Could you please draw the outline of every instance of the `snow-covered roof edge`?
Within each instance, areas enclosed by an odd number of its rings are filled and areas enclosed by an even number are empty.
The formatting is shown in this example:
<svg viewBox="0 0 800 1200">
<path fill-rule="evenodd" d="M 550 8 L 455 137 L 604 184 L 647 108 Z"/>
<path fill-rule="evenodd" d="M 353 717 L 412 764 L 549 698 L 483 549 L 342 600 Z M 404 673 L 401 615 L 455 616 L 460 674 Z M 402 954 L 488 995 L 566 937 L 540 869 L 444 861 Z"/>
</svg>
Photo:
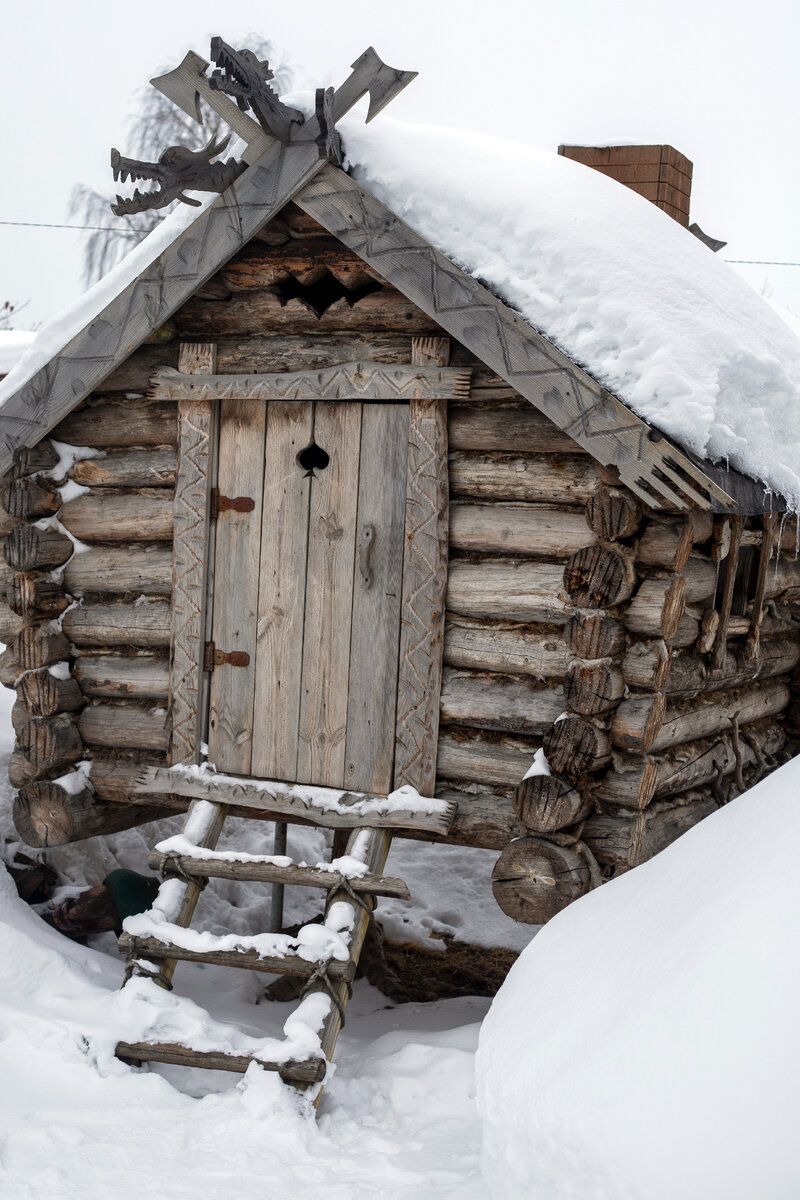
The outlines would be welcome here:
<svg viewBox="0 0 800 1200">
<path fill-rule="evenodd" d="M 273 146 L 220 197 L 209 197 L 201 210 L 176 212 L 72 309 L 49 326 L 0 387 L 0 472 L 7 469 L 16 446 L 34 444 L 65 416 L 289 200 L 294 199 L 365 260 L 373 262 L 386 278 L 509 382 L 603 464 L 617 466 L 622 481 L 651 505 L 686 507 L 685 497 L 704 507 L 730 510 L 730 495 L 666 439 L 651 437 L 651 427 L 504 303 L 438 251 L 348 175 L 332 165 L 283 154 Z M 372 213 L 375 221 L 354 229 L 342 210 L 343 197 Z M 38 361 L 59 338 L 67 342 L 42 363 Z M 377 229 L 392 242 L 391 261 L 381 244 Z M 406 252 L 406 261 L 389 270 L 390 265 Z M 76 333 L 74 327 L 79 318 L 85 322 Z"/>
</svg>

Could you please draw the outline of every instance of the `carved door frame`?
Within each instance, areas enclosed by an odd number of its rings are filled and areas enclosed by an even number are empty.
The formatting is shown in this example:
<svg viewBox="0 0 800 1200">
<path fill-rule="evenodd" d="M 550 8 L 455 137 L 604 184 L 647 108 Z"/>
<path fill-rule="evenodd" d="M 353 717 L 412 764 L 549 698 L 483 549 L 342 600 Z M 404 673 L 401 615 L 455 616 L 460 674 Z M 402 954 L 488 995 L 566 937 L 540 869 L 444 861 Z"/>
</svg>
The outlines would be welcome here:
<svg viewBox="0 0 800 1200">
<path fill-rule="evenodd" d="M 204 646 L 207 639 L 207 577 L 213 537 L 210 504 L 215 458 L 215 412 L 220 399 L 307 400 L 400 400 L 410 405 L 405 517 L 405 535 L 394 784 L 410 784 L 423 794 L 433 795 L 438 734 L 448 550 L 447 401 L 469 397 L 471 369 L 364 362 L 347 363 L 315 371 L 249 375 L 216 375 L 214 346 L 181 346 L 178 371 L 163 370 L 154 378 L 153 398 L 177 400 L 179 425 L 175 501 L 170 689 L 170 765 L 200 762 L 205 718 Z"/>
</svg>

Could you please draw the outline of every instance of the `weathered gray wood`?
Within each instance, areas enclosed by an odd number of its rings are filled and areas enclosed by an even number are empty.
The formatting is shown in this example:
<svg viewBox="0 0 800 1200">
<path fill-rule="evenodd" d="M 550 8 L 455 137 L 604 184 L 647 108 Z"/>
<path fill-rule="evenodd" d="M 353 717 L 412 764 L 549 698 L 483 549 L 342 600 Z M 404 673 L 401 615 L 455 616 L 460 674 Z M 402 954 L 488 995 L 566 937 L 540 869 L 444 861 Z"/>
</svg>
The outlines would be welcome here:
<svg viewBox="0 0 800 1200">
<path fill-rule="evenodd" d="M 6 594 L 9 607 L 24 620 L 43 618 L 55 618 L 68 607 L 71 601 L 65 594 L 61 583 L 56 580 L 45 577 L 38 573 L 23 572 L 13 574 Z"/>
<path fill-rule="evenodd" d="M 344 1024 L 343 1013 L 351 993 L 346 984 L 338 982 L 333 985 L 339 1004 L 332 1003 L 321 1032 L 321 1045 L 327 1059 L 331 1061 L 339 1032 Z M 382 873 L 388 856 L 391 838 L 385 830 L 370 830 L 366 851 L 360 856 L 372 873 Z M 353 905 L 354 923 L 350 936 L 350 963 L 354 968 L 359 959 L 370 920 L 370 913 L 360 906 Z M 351 901 L 347 891 L 339 890 L 330 894 L 326 911 L 334 904 Z M 347 845 L 347 854 L 355 851 L 360 834 L 356 831 L 351 836 Z M 312 991 L 324 991 L 323 982 L 318 980 L 310 987 Z"/>
<path fill-rule="evenodd" d="M 545 735 L 543 742 L 544 751 L 552 771 L 573 781 L 581 779 L 584 774 L 595 772 L 610 762 L 610 744 L 607 732 L 580 716 L 569 715 L 553 724 Z"/>
<path fill-rule="evenodd" d="M 658 692 L 650 695 L 633 697 L 622 702 L 613 714 L 610 723 L 610 729 L 612 740 L 615 745 L 647 751 L 653 746 L 662 726 L 666 709 L 666 701 L 663 694 Z"/>
<path fill-rule="evenodd" d="M 774 537 L 775 519 L 774 514 L 765 514 L 762 523 L 762 538 L 759 553 L 759 563 L 756 584 L 752 606 L 751 626 L 746 643 L 746 652 L 748 657 L 754 659 L 758 657 L 766 591 L 767 577 Z"/>
<path fill-rule="evenodd" d="M 18 731 L 16 747 L 17 752 L 31 764 L 39 778 L 79 759 L 83 752 L 83 746 L 74 717 L 70 714 L 62 713 L 52 717 L 31 719 Z"/>
<path fill-rule="evenodd" d="M 300 297 L 285 301 L 270 288 L 252 289 L 232 295 L 224 304 L 195 296 L 183 305 L 175 318 L 181 336 L 205 338 L 215 336 L 284 332 L 299 330 L 325 332 L 329 331 L 390 332 L 421 334 L 435 332 L 437 324 L 402 294 L 389 286 L 364 295 L 353 304 L 347 296 L 337 300 L 320 314 Z"/>
<path fill-rule="evenodd" d="M 532 763 L 541 739 L 500 736 L 454 727 L 448 727 L 441 730 L 438 743 L 437 778 L 462 782 L 467 785 L 480 784 L 512 788 L 516 786 Z"/>
<path fill-rule="evenodd" d="M 786 708 L 790 698 L 789 687 L 782 681 L 770 681 L 741 692 L 728 695 L 715 693 L 695 700 L 668 706 L 657 737 L 650 744 L 649 749 L 654 753 L 682 742 L 691 741 L 725 731 L 730 727 L 731 718 L 737 716 L 741 725 L 765 717 L 778 715 Z"/>
<path fill-rule="evenodd" d="M 585 608 L 602 608 L 624 603 L 631 596 L 635 580 L 631 552 L 607 546 L 590 545 L 570 556 L 564 569 L 563 586 L 575 606 Z"/>
<path fill-rule="evenodd" d="M 638 810 L 646 808 L 654 798 L 663 799 L 709 783 L 734 773 L 739 767 L 748 768 L 758 762 L 758 755 L 775 756 L 783 750 L 786 740 L 785 731 L 779 723 L 768 720 L 747 724 L 742 730 L 740 746 L 741 764 L 737 764 L 736 755 L 730 742 L 715 736 L 681 744 L 644 759 L 639 755 L 616 755 L 614 767 L 604 778 L 594 795 L 598 801 Z"/>
<path fill-rule="evenodd" d="M 244 882 L 282 883 L 286 885 L 305 886 L 329 891 L 342 884 L 345 877 L 334 869 L 321 869 L 295 864 L 284 866 L 262 862 L 246 862 L 167 854 L 155 850 L 150 853 L 148 862 L 151 869 L 166 874 L 183 872 L 198 878 L 219 878 Z M 407 886 L 402 879 L 369 873 L 361 876 L 348 877 L 349 884 L 355 893 L 389 896 L 407 900 L 411 897 Z"/>
<path fill-rule="evenodd" d="M 263 488 L 266 407 L 248 401 L 229 400 L 220 405 L 218 486 L 221 494 L 229 497 L 246 496 L 254 502 L 252 511 L 223 511 L 217 518 L 215 536 L 215 601 L 213 611 L 213 642 L 222 653 L 242 652 L 248 656 L 247 666 L 220 665 L 212 672 L 209 693 L 209 756 L 220 769 L 249 774 L 251 765 L 256 664 L 260 532 Z"/>
<path fill-rule="evenodd" d="M 179 372 L 163 370 L 154 377 L 151 395 L 160 400 L 188 398 L 214 400 L 243 399 L 267 401 L 356 400 L 364 402 L 371 400 L 407 402 L 411 399 L 463 399 L 469 396 L 471 369 L 467 367 L 449 368 L 425 364 L 413 365 L 395 365 L 366 361 L 341 363 L 321 370 L 258 374 L 211 375 L 199 381 Z"/>
<path fill-rule="evenodd" d="M 623 489 L 604 487 L 588 500 L 586 507 L 586 522 L 597 538 L 605 540 L 616 540 L 628 538 L 635 534 L 641 522 L 643 510 L 639 499 Z"/>
<path fill-rule="evenodd" d="M 14 822 L 19 835 L 27 845 L 42 848 L 64 845 L 98 835 L 109 835 L 169 815 L 170 810 L 160 806 L 136 806 L 124 804 L 105 804 L 98 801 L 91 786 L 72 794 L 53 781 L 42 780 L 26 783 L 21 789 L 14 802 Z"/>
<path fill-rule="evenodd" d="M 131 791 L 143 795 L 175 794 L 281 814 L 282 819 L 290 820 L 295 816 L 313 820 L 314 824 L 329 828 L 355 828 L 412 829 L 446 833 L 453 818 L 453 806 L 433 813 L 407 809 L 399 810 L 386 805 L 385 798 L 333 789 L 308 788 L 300 784 L 265 781 L 240 780 L 229 776 L 208 774 L 204 777 L 195 777 L 178 771 L 145 765 Z M 347 813 L 338 812 L 326 806 L 327 800 L 338 799 L 339 803 L 353 810 Z M 319 797 L 319 791 L 328 791 L 328 796 Z"/>
<path fill-rule="evenodd" d="M 0 643 L 9 644 L 20 631 L 23 625 L 23 617 L 17 613 L 7 604 L 0 600 Z"/>
<path fill-rule="evenodd" d="M 554 832 L 577 823 L 585 818 L 594 806 L 591 795 L 584 795 L 567 780 L 551 774 L 532 776 L 521 781 L 514 790 L 513 803 L 515 813 L 526 828 L 541 833 Z"/>
<path fill-rule="evenodd" d="M 297 781 L 336 787 L 344 786 L 349 671 L 361 429 L 361 406 L 334 402 L 316 405 L 314 432 L 315 442 L 329 453 L 330 461 L 313 482 L 310 497 L 306 596 L 297 775 Z"/>
<path fill-rule="evenodd" d="M 8 514 L 14 519 L 32 521 L 57 514 L 62 502 L 61 493 L 44 479 L 19 478 L 11 481 L 2 491 L 2 503 Z"/>
<path fill-rule="evenodd" d="M 645 567 L 660 567 L 679 573 L 686 564 L 694 541 L 692 524 L 687 521 L 674 521 L 666 522 L 650 521 L 637 545 L 636 552 L 637 565 Z"/>
<path fill-rule="evenodd" d="M 631 632 L 669 641 L 677 633 L 685 611 L 686 599 L 686 583 L 681 575 L 665 578 L 645 579 L 622 615 L 624 626 Z"/>
<path fill-rule="evenodd" d="M 197 847 L 211 849 L 215 848 L 228 814 L 228 806 L 224 803 L 207 804 L 192 799 L 184 831 Z M 204 885 L 194 881 L 173 881 L 169 885 L 169 894 L 164 887 L 159 889 L 160 908 L 164 919 L 185 928 L 189 926 Z M 169 988 L 177 963 L 177 956 L 160 954 L 156 946 L 156 952 L 149 960 L 152 968 L 156 963 L 159 985 Z M 120 938 L 120 947 L 128 950 L 130 957 L 138 957 L 137 952 L 133 947 L 133 938 L 126 947 Z M 145 955 L 144 943 L 155 941 L 155 939 L 141 939 L 140 954 Z"/>
<path fill-rule="evenodd" d="M 729 649 L 721 667 L 715 669 L 705 656 L 690 654 L 673 655 L 663 688 L 666 694 L 675 698 L 688 698 L 710 691 L 738 688 L 758 680 L 791 673 L 800 658 L 800 645 L 794 637 L 778 636 L 765 640 L 757 657 L 750 657 L 746 648 Z"/>
<path fill-rule="evenodd" d="M 276 402 L 268 407 L 264 472 L 264 510 L 262 522 L 257 623 L 256 677 L 252 771 L 256 776 L 296 779 L 301 694 L 310 494 L 314 481 L 298 468 L 297 455 L 313 441 L 314 405 Z"/>
<path fill-rule="evenodd" d="M 13 465 L 11 469 L 11 478 L 18 478 L 38 472 L 51 470 L 59 463 L 59 455 L 55 448 L 49 440 L 44 440 L 29 448 L 21 447 L 16 450 L 13 457 Z"/>
<path fill-rule="evenodd" d="M 60 519 L 67 530 L 80 540 L 88 542 L 153 541 L 171 541 L 173 536 L 173 493 L 164 489 L 150 489 L 140 492 L 115 492 L 107 490 L 86 493 L 63 505 Z"/>
<path fill-rule="evenodd" d="M 70 653 L 69 641 L 63 633 L 51 628 L 47 625 L 34 625 L 21 628 L 14 642 L 13 647 L 19 664 L 20 672 L 46 666 L 67 659 Z"/>
<path fill-rule="evenodd" d="M 518 922 L 542 925 L 590 889 L 591 881 L 589 869 L 585 859 L 574 850 L 543 839 L 526 836 L 515 840 L 508 845 L 495 864 L 492 874 L 492 886 L 495 899 L 505 914 Z"/>
<path fill-rule="evenodd" d="M 728 498 L 667 440 L 650 441 L 645 423 L 586 375 L 471 276 L 456 267 L 355 181 L 330 165 L 313 180 L 295 193 L 295 202 L 376 269 L 454 337 L 468 347 L 601 462 L 618 466 L 623 482 L 641 497 L 643 478 L 659 503 L 686 505 L 668 481 L 678 481 L 682 490 L 707 507 L 706 492 L 726 505 Z M 676 476 L 674 465 L 704 489 L 699 492 Z"/>
<path fill-rule="evenodd" d="M 394 333 L 378 333 L 330 332 L 321 340 L 314 331 L 301 334 L 276 334 L 229 338 L 215 337 L 218 353 L 218 372 L 230 374 L 325 369 L 340 362 L 361 361 L 374 361 L 405 364 L 409 361 L 410 337 Z M 113 371 L 103 383 L 107 392 L 145 392 L 149 387 L 153 374 L 163 367 L 177 367 L 178 341 L 159 346 L 142 345 Z M 176 441 L 176 426 L 173 421 L 171 435 L 148 443 L 154 445 Z"/>
<path fill-rule="evenodd" d="M 581 659 L 593 659 L 609 657 L 621 653 L 625 645 L 625 634 L 621 622 L 601 611 L 594 613 L 576 613 L 569 620 L 564 629 L 564 640 L 567 650 Z"/>
<path fill-rule="evenodd" d="M 169 577 L 172 595 L 170 643 L 170 739 L 168 755 L 170 763 L 198 760 L 205 714 L 201 710 L 202 676 L 206 618 L 211 460 L 214 448 L 215 420 L 213 405 L 208 400 L 183 398 L 178 404 L 178 443 L 173 515 L 174 533 Z M 189 376 L 212 373 L 216 365 L 216 347 L 212 344 L 181 345 L 179 356 L 180 368 Z"/>
<path fill-rule="evenodd" d="M 711 560 L 696 554 L 691 554 L 688 559 L 681 573 L 686 585 L 685 595 L 687 604 L 701 604 L 710 601 L 713 597 L 716 586 L 717 576 L 717 567 Z"/>
<path fill-rule="evenodd" d="M 566 597 L 563 584 L 563 569 L 560 565 L 529 560 L 525 561 L 502 560 L 474 563 L 455 560 L 449 564 L 447 584 L 447 609 L 459 615 L 478 618 L 485 617 L 514 621 L 537 621 L 564 625 L 573 610 Z"/>
<path fill-rule="evenodd" d="M 170 604 L 158 601 L 141 604 L 112 603 L 101 605 L 81 605 L 66 612 L 62 624 L 63 631 L 76 646 L 94 647 L 125 646 L 129 645 L 145 648 L 165 647 L 170 645 Z"/>
<path fill-rule="evenodd" d="M 608 814 L 595 813 L 588 818 L 583 826 L 582 837 L 601 865 L 613 866 L 618 870 L 626 870 L 648 860 L 705 817 L 717 810 L 716 802 L 706 788 L 698 792 L 685 793 L 681 798 L 682 804 L 661 808 L 658 804 L 642 812 L 616 812 Z"/>
<path fill-rule="evenodd" d="M 103 449 L 107 447 L 159 447 L 165 445 L 175 445 L 177 437 L 177 406 L 170 402 L 152 403 L 142 399 L 110 399 L 104 398 L 92 402 L 66 416 L 52 431 L 55 438 L 73 445 Z M 146 375 L 141 384 L 147 385 Z"/>
<path fill-rule="evenodd" d="M 325 1065 L 323 1059 L 313 1059 L 301 1062 L 274 1063 L 246 1056 L 236 1056 L 214 1051 L 199 1051 L 174 1043 L 132 1043 L 119 1041 L 115 1049 L 115 1055 L 122 1060 L 136 1064 L 147 1061 L 152 1061 L 188 1067 L 230 1071 L 236 1073 L 245 1073 L 253 1062 L 265 1070 L 277 1072 L 285 1082 L 317 1083 L 324 1079 Z"/>
<path fill-rule="evenodd" d="M 449 455 L 450 488 L 452 496 L 483 500 L 516 501 L 557 505 L 583 505 L 602 485 L 592 460 L 583 455 L 553 457 L 545 454 L 505 454 L 493 452 L 456 451 Z M 592 542 L 591 532 L 586 528 L 586 542 Z"/>
<path fill-rule="evenodd" d="M 444 650 L 444 664 L 449 667 L 526 675 L 544 678 L 562 678 L 566 670 L 567 654 L 561 631 L 521 627 L 511 628 L 485 623 L 473 623 L 448 613 L 445 629 Z"/>
<path fill-rule="evenodd" d="M 94 546 L 72 557 L 65 568 L 63 579 L 64 589 L 73 596 L 80 597 L 98 593 L 132 593 L 148 595 L 170 595 L 172 588 L 172 549 L 162 544 L 145 546 L 135 544 L 124 546 Z"/>
<path fill-rule="evenodd" d="M 720 618 L 712 654 L 713 667 L 721 667 L 726 651 L 727 630 L 731 612 L 744 521 L 741 516 L 735 515 L 730 520 L 730 540 L 725 568 L 725 578 L 722 596 L 718 608 Z"/>
<path fill-rule="evenodd" d="M 78 484 L 95 488 L 118 487 L 174 487 L 176 479 L 176 451 L 172 445 L 154 446 L 148 450 L 126 450 L 109 453 L 103 456 L 79 460 L 68 472 L 69 477 Z"/>
<path fill-rule="evenodd" d="M 435 780 L 446 596 L 448 592 L 448 527 L 447 408 L 443 400 L 415 400 L 411 402 L 405 508 L 405 545 L 403 561 L 402 598 L 394 779 L 396 785 L 410 783 L 424 794 L 432 794 Z"/>
<path fill-rule="evenodd" d="M 119 938 L 119 950 L 128 958 L 142 958 L 158 962 L 160 960 L 198 962 L 211 965 L 245 969 L 260 972 L 306 978 L 312 974 L 318 964 L 295 955 L 276 957 L 261 956 L 252 948 L 233 950 L 193 950 L 171 943 L 165 943 L 154 937 L 142 937 L 124 933 Z M 329 978 L 351 981 L 355 975 L 355 966 L 350 962 L 331 960 L 328 965 Z"/>
<path fill-rule="evenodd" d="M 21 523 L 13 528 L 6 539 L 3 551 L 6 562 L 17 571 L 29 571 L 33 570 L 48 571 L 63 565 L 73 554 L 73 544 L 67 536 L 55 529 L 40 529 L 32 525 Z"/>
<path fill-rule="evenodd" d="M 441 721 L 446 724 L 457 724 L 490 730 L 528 734 L 543 734 L 565 707 L 565 696 L 562 688 L 547 688 L 516 676 L 500 675 L 487 675 L 446 668 L 443 673 L 441 688 Z"/>
<path fill-rule="evenodd" d="M 168 742 L 168 730 L 166 726 L 166 709 L 140 707 L 132 705 L 115 705 L 104 703 L 94 703 L 84 708 L 78 719 L 78 727 L 85 744 L 119 748 L 166 751 Z"/>
<path fill-rule="evenodd" d="M 73 666 L 73 675 L 84 696 L 120 699 L 148 699 L 166 701 L 169 694 L 169 666 L 166 659 L 157 659 L 147 655 L 128 657 L 120 655 L 80 655 Z"/>
<path fill-rule="evenodd" d="M 657 638 L 649 641 L 635 642 L 630 645 L 622 661 L 622 673 L 625 684 L 635 690 L 662 691 L 670 673 L 670 649 L 663 640 Z"/>
<path fill-rule="evenodd" d="M 603 714 L 612 710 L 622 698 L 624 691 L 624 683 L 621 670 L 617 664 L 606 662 L 583 662 L 578 660 L 570 663 L 565 676 L 564 687 L 565 704 L 571 711 L 588 716 Z"/>
<path fill-rule="evenodd" d="M 448 423 L 448 442 L 451 450 L 499 451 L 512 453 L 527 452 L 542 454 L 558 453 L 577 454 L 581 448 L 551 421 L 520 396 L 516 402 L 475 404 L 451 406 Z M 484 393 L 476 391 L 473 374 L 473 397 Z"/>
<path fill-rule="evenodd" d="M 498 503 L 489 505 L 473 504 L 453 504 L 450 511 L 450 544 L 453 549 L 494 554 L 533 555 L 545 557 L 566 558 L 594 540 L 580 509 L 560 509 L 543 505 L 511 505 Z"/>
<path fill-rule="evenodd" d="M 17 691 L 18 702 L 33 716 L 38 717 L 52 716 L 60 712 L 73 712 L 81 707 L 84 700 L 77 682 L 71 675 L 64 679 L 54 676 L 46 667 L 25 674 L 20 681 Z"/>
<path fill-rule="evenodd" d="M 353 587 L 346 744 L 343 784 L 353 790 L 386 792 L 392 788 L 395 753 L 394 739 L 398 686 L 398 657 L 402 596 L 407 463 L 409 435 L 409 409 L 404 405 L 364 404 L 362 415 L 358 508 L 356 527 L 356 558 Z"/>
<path fill-rule="evenodd" d="M 21 668 L 19 664 L 16 648 L 12 642 L 0 655 L 0 684 L 6 687 L 13 688 L 15 685 L 21 672 Z"/>
<path fill-rule="evenodd" d="M 510 794 L 513 780 L 496 792 L 459 791 L 450 783 L 441 793 L 440 798 L 451 804 L 455 812 L 447 833 L 406 829 L 394 831 L 394 835 L 412 839 L 482 847 L 501 850 L 510 839 L 523 833 L 525 829 L 514 815 Z M 134 791 L 144 764 L 129 761 L 105 759 L 95 752 L 92 763 L 92 782 L 99 801 L 108 806 L 125 806 L 150 813 L 147 797 Z M 285 820 L 285 814 L 264 809 L 248 808 L 232 804 L 229 809 L 230 815 L 259 820 Z M 158 804 L 166 806 L 162 811 L 183 812 L 189 806 L 189 798 L 167 793 L 159 793 Z M 535 746 L 533 742 L 522 752 L 513 757 L 512 767 L 517 782 L 532 760 Z M 313 825 L 316 819 L 313 815 L 307 818 L 293 816 L 291 822 L 302 825 Z M 131 819 L 131 826 L 152 818 L 144 816 L 137 820 Z"/>
</svg>

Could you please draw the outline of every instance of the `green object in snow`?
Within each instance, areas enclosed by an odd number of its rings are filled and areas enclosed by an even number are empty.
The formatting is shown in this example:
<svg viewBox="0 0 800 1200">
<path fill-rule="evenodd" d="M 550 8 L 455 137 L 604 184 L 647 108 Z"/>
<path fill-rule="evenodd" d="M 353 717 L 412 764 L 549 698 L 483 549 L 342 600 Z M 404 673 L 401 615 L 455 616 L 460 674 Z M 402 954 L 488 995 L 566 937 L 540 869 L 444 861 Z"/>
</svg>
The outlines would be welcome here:
<svg viewBox="0 0 800 1200">
<path fill-rule="evenodd" d="M 115 869 L 107 875 L 103 882 L 112 894 L 119 916 L 120 924 L 127 917 L 144 912 L 151 907 L 159 888 L 159 882 L 156 878 L 145 876 L 131 870 L 123 869 Z"/>
</svg>

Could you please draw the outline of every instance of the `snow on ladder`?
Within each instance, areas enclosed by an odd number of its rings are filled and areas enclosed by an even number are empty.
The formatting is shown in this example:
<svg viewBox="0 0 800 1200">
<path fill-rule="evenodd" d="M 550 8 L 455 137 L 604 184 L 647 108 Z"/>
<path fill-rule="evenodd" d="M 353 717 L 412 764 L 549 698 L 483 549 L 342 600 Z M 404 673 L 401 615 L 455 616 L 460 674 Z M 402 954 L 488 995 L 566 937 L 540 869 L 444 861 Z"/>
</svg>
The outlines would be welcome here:
<svg viewBox="0 0 800 1200">
<path fill-rule="evenodd" d="M 197 961 L 305 978 L 306 984 L 297 1017 L 303 1008 L 317 1026 L 317 1047 L 300 1061 L 289 1056 L 279 1042 L 273 1059 L 195 1048 L 176 1041 L 118 1042 L 116 1056 L 131 1062 L 155 1061 L 242 1072 L 254 1061 L 301 1089 L 322 1083 L 340 1031 L 376 896 L 410 897 L 404 881 L 382 876 L 391 841 L 391 824 L 447 833 L 454 814 L 454 804 L 420 797 L 409 787 L 387 797 L 369 797 L 328 789 L 303 787 L 215 775 L 206 768 L 173 768 L 142 779 L 140 788 L 194 794 L 183 834 L 159 844 L 150 857 L 150 866 L 160 870 L 164 881 L 150 911 L 127 920 L 119 944 L 129 961 L 126 980 L 143 976 L 169 990 L 177 961 Z M 294 937 L 280 933 L 216 936 L 189 928 L 202 888 L 212 878 L 318 887 L 329 891 L 323 923 L 307 925 Z M 230 802 L 241 806 L 243 794 L 255 808 L 270 809 L 264 817 L 297 816 L 297 803 L 305 805 L 304 818 L 318 825 L 351 830 L 344 857 L 316 867 L 299 866 L 281 858 L 215 850 L 227 816 Z"/>
</svg>

